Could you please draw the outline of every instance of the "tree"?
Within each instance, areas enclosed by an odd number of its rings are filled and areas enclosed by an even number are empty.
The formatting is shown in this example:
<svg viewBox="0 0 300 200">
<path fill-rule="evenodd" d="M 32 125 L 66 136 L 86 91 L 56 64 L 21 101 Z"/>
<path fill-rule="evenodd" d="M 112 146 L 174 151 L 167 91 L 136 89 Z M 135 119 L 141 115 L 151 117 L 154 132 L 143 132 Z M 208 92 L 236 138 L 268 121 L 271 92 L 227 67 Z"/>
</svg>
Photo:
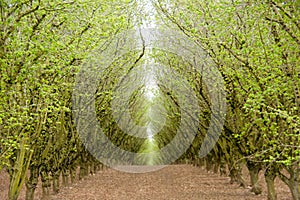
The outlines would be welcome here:
<svg viewBox="0 0 300 200">
<path fill-rule="evenodd" d="M 274 179 L 277 173 L 286 182 L 294 182 L 289 184 L 294 199 L 298 199 L 297 182 L 296 178 L 285 179 L 280 172 L 281 167 L 287 168 L 291 177 L 296 177 L 299 170 L 299 105 L 298 100 L 299 86 L 299 58 L 299 25 L 296 19 L 299 14 L 296 8 L 298 5 L 296 1 L 292 1 L 281 3 L 273 1 L 260 2 L 228 1 L 200 2 L 196 3 L 188 1 L 180 2 L 170 1 L 167 6 L 164 1 L 160 1 L 157 5 L 163 15 L 183 32 L 208 51 L 218 66 L 227 84 L 229 109 L 227 122 L 225 126 L 225 137 L 229 137 L 231 148 L 237 147 L 247 161 L 252 179 L 252 187 L 256 186 L 258 172 L 261 168 L 265 168 L 265 176 L 269 191 L 269 199 L 277 199 L 274 190 Z M 259 193 L 259 188 L 253 188 L 255 192 Z M 284 123 L 289 117 L 288 124 Z"/>
<path fill-rule="evenodd" d="M 48 2 L 36 1 L 13 1 L 9 3 L 1 0 L 1 22 L 0 26 L 1 32 L 0 43 L 1 53 L 0 57 L 1 63 L 1 91 L 0 95 L 1 121 L 1 145 L 0 164 L 1 168 L 5 165 L 11 177 L 9 199 L 16 199 L 25 181 L 28 168 L 30 168 L 31 175 L 27 182 L 28 190 L 27 199 L 32 199 L 38 176 L 42 174 L 42 180 L 47 180 L 47 175 L 50 171 L 55 172 L 51 168 L 61 169 L 67 156 L 76 149 L 76 145 L 74 131 L 69 132 L 72 128 L 70 115 L 71 109 L 71 93 L 76 73 L 82 59 L 100 42 L 128 26 L 126 18 L 129 14 L 121 11 L 126 2 L 105 2 L 93 1 L 89 2 L 81 1 L 52 1 Z M 65 151 L 57 151 L 64 145 Z M 71 138 L 71 142 L 67 144 L 67 138 Z M 61 157 L 57 160 L 58 152 Z M 47 187 L 46 182 L 43 186 Z"/>
</svg>

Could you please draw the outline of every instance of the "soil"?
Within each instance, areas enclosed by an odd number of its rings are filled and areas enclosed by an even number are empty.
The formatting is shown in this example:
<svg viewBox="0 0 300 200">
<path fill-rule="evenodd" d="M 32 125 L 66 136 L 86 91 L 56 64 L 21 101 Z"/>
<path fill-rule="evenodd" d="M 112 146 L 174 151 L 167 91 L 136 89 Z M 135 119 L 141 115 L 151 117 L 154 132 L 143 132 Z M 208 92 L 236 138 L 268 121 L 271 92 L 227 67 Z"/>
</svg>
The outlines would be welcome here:
<svg viewBox="0 0 300 200">
<path fill-rule="evenodd" d="M 267 199 L 266 187 L 261 174 L 261 182 L 263 186 L 263 193 L 260 195 L 255 195 L 250 192 L 250 187 L 242 188 L 235 184 L 230 184 L 230 179 L 227 177 L 223 177 L 216 174 L 210 173 L 200 168 L 189 165 L 170 165 L 160 170 L 152 172 L 136 174 L 122 172 L 111 169 L 107 169 L 98 172 L 94 175 L 90 175 L 83 180 L 78 181 L 69 187 L 62 188 L 59 194 L 50 196 L 50 200 L 258 200 Z M 290 192 L 286 185 L 279 180 L 276 180 L 276 189 L 278 196 L 278 200 L 292 200 Z M 4 171 L 0 173 L 0 200 L 7 200 L 8 182 L 8 176 Z M 36 191 L 35 199 L 40 199 L 41 195 L 41 185 L 39 184 Z M 23 188 L 19 200 L 24 200 L 25 192 Z M 245 177 L 248 183 L 249 183 L 249 177 Z"/>
</svg>

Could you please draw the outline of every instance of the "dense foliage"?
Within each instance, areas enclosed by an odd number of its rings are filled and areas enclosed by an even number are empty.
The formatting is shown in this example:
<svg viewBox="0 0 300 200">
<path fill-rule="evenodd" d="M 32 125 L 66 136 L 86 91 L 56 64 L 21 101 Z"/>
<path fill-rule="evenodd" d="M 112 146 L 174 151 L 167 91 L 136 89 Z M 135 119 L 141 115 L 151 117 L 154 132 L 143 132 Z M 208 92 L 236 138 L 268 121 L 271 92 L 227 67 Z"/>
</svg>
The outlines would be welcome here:
<svg viewBox="0 0 300 200">
<path fill-rule="evenodd" d="M 126 106 L 135 124 L 159 131 L 153 138 L 143 139 L 129 135 L 118 125 L 118 119 L 114 119 L 113 101 L 122 102 L 114 94 L 118 88 L 125 90 L 135 82 L 147 79 L 152 71 L 145 70 L 127 83 L 125 79 L 135 70 L 144 66 L 151 59 L 182 77 L 185 81 L 168 79 L 168 73 L 156 72 L 157 82 L 164 83 L 170 82 L 181 87 L 186 83 L 195 95 L 200 112 L 198 118 L 194 120 L 199 126 L 193 142 L 185 154 L 180 157 L 177 161 L 189 161 L 196 165 L 205 165 L 207 169 L 225 174 L 227 168 L 232 181 L 245 185 L 242 175 L 242 166 L 247 165 L 251 178 L 252 191 L 257 194 L 262 193 L 258 177 L 259 172 L 263 170 L 268 188 L 268 199 L 276 199 L 276 192 L 274 188 L 274 179 L 278 177 L 289 186 L 294 199 L 300 199 L 300 25 L 300 3 L 296 0 L 285 1 L 275 0 L 256 1 L 248 0 L 227 1 L 160 0 L 152 2 L 156 10 L 155 19 L 157 28 L 169 29 L 182 33 L 208 54 L 220 72 L 225 83 L 227 98 L 227 108 L 226 119 L 222 134 L 213 150 L 204 158 L 199 158 L 199 151 L 209 126 L 212 112 L 209 90 L 195 64 L 173 52 L 169 52 L 159 49 L 152 50 L 136 49 L 118 57 L 110 57 L 111 65 L 103 69 L 95 97 L 95 106 L 98 120 L 107 136 L 115 145 L 132 152 L 141 153 L 156 152 L 172 141 L 181 124 L 187 132 L 193 132 L 194 128 L 188 121 L 180 121 L 183 115 L 181 111 L 180 98 L 174 91 L 162 84 L 156 84 L 154 97 L 149 98 L 149 87 L 142 85 L 133 92 Z M 41 177 L 44 199 L 48 196 L 51 185 L 55 193 L 59 191 L 60 184 L 59 178 L 62 174 L 64 186 L 68 184 L 68 176 L 74 181 L 77 167 L 80 166 L 80 178 L 102 166 L 85 148 L 78 135 L 72 113 L 72 94 L 77 75 L 85 60 L 94 50 L 103 51 L 118 33 L 145 25 L 145 21 L 152 19 L 154 14 L 147 15 L 141 7 L 142 1 L 115 0 L 109 1 L 90 1 L 80 0 L 72 1 L 10 0 L 0 0 L 0 171 L 5 168 L 10 176 L 9 200 L 16 200 L 24 184 L 27 190 L 26 200 L 33 199 L 36 185 Z M 161 164 L 165 158 L 160 156 L 141 162 L 145 164 Z M 133 127 L 129 124 L 125 130 L 134 132 Z M 190 117 L 195 112 L 191 109 L 186 112 Z M 116 46 L 115 52 L 124 47 Z M 130 122 L 122 121 L 124 127 Z M 123 158 L 129 162 L 131 158 Z"/>
</svg>

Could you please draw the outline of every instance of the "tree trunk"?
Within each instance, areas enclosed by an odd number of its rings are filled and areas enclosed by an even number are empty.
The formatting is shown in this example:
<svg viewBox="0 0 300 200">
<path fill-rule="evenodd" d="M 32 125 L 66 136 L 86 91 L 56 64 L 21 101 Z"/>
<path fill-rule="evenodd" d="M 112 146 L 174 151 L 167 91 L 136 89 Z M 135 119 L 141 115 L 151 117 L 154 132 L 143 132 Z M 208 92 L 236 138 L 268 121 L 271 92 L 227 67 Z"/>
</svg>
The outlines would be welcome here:
<svg viewBox="0 0 300 200">
<path fill-rule="evenodd" d="M 226 163 L 224 159 L 221 159 L 220 164 L 220 175 L 223 176 L 227 175 L 226 168 Z"/>
<path fill-rule="evenodd" d="M 292 194 L 293 200 L 300 200 L 300 177 L 299 173 L 297 177 L 295 173 L 293 178 L 294 180 L 291 184 L 290 189 Z"/>
<path fill-rule="evenodd" d="M 261 169 L 261 167 L 259 163 L 255 163 L 250 161 L 247 162 L 247 167 L 249 171 L 251 183 L 251 192 L 253 192 L 257 195 L 258 195 L 262 193 L 262 190 L 261 185 L 259 181 L 259 173 Z"/>
<path fill-rule="evenodd" d="M 80 165 L 79 180 L 81 180 L 86 176 L 88 175 L 88 167 L 86 163 L 81 162 Z"/>
<path fill-rule="evenodd" d="M 10 181 L 9 185 L 8 198 L 10 200 L 17 200 L 24 183 L 26 178 L 26 174 L 28 170 L 33 153 L 33 151 L 29 151 L 24 147 L 26 144 L 26 139 L 22 139 L 21 143 L 20 144 L 20 149 L 17 155 L 17 159 L 12 167 L 7 169 L 10 176 Z"/>
<path fill-rule="evenodd" d="M 71 183 L 72 184 L 74 184 L 76 180 L 76 168 L 74 167 L 75 168 L 71 167 L 70 169 Z"/>
<path fill-rule="evenodd" d="M 98 170 L 99 164 L 100 163 L 94 163 L 94 168 L 93 166 L 94 170 L 94 173 L 96 173 L 96 172 L 100 170 Z"/>
<path fill-rule="evenodd" d="M 52 176 L 53 180 L 52 179 L 53 186 L 53 190 L 54 194 L 57 194 L 59 192 L 60 188 L 60 183 L 59 179 L 60 175 L 60 171 L 58 170 L 53 173 L 53 178 Z"/>
<path fill-rule="evenodd" d="M 214 173 L 218 174 L 220 166 L 220 164 L 218 163 L 214 163 L 213 170 Z"/>
<path fill-rule="evenodd" d="M 62 184 L 64 187 L 68 187 L 69 185 L 69 171 L 67 169 L 63 169 L 65 170 L 62 170 Z"/>
<path fill-rule="evenodd" d="M 28 200 L 33 200 L 34 198 L 34 194 L 38 181 L 39 174 L 38 169 L 37 167 L 32 167 L 30 170 L 30 176 L 28 180 L 26 182 L 26 194 L 25 199 Z"/>
<path fill-rule="evenodd" d="M 207 171 L 211 171 L 213 169 L 213 165 L 212 158 L 209 156 L 207 156 L 205 160 L 206 160 L 206 169 Z"/>
<path fill-rule="evenodd" d="M 267 168 L 264 175 L 265 175 L 265 179 L 267 186 L 268 196 L 268 200 L 277 200 L 277 195 L 275 189 L 274 181 L 276 177 L 276 176 L 275 172 L 276 173 L 273 169 L 274 168 Z"/>
<path fill-rule="evenodd" d="M 293 197 L 296 198 L 300 199 L 300 169 L 297 169 L 296 174 L 295 178 L 296 176 L 296 189 L 295 194 L 297 194 Z"/>
<path fill-rule="evenodd" d="M 235 165 L 230 168 L 229 175 L 231 179 L 230 182 L 232 184 L 234 183 L 238 183 L 240 186 L 241 187 L 245 188 L 246 186 L 246 182 L 243 177 L 242 174 L 242 169 L 240 165 L 237 164 Z"/>
<path fill-rule="evenodd" d="M 300 168 L 296 168 L 293 173 L 293 181 L 292 186 L 293 184 L 292 191 L 292 195 L 294 200 L 300 200 Z"/>
<path fill-rule="evenodd" d="M 50 191 L 51 184 L 50 181 L 50 177 L 48 173 L 49 172 L 43 171 L 41 172 L 42 188 L 42 200 L 47 200 L 49 199 Z"/>
<path fill-rule="evenodd" d="M 194 162 L 196 167 L 202 167 L 203 165 L 203 160 L 202 162 L 200 158 L 195 158 Z"/>
<path fill-rule="evenodd" d="M 101 163 L 100 162 L 98 167 L 100 168 L 97 170 L 104 170 L 104 164 Z"/>
<path fill-rule="evenodd" d="M 95 175 L 96 172 L 95 167 L 95 163 L 92 161 L 90 164 L 89 170 L 90 169 L 89 171 L 90 175 Z"/>
<path fill-rule="evenodd" d="M 293 200 L 299 200 L 300 198 L 300 168 L 299 170 L 297 166 L 296 169 L 292 166 L 288 167 L 286 167 L 286 170 L 289 172 L 290 176 L 288 179 L 284 174 L 283 174 L 279 172 L 278 174 L 280 179 L 288 186 L 292 194 Z"/>
</svg>

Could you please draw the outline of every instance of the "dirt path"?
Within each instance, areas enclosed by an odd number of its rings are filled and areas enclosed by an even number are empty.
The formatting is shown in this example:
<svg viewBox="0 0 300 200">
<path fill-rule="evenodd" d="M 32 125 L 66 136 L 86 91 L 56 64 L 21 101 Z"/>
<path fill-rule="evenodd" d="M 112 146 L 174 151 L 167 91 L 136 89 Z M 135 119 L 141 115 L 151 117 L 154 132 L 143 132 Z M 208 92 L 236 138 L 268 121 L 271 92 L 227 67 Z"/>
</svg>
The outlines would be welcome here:
<svg viewBox="0 0 300 200">
<path fill-rule="evenodd" d="M 87 177 L 86 179 L 79 182 L 71 187 L 62 189 L 59 194 L 51 197 L 52 200 L 242 200 L 256 200 L 267 199 L 265 184 L 263 194 L 258 196 L 254 195 L 247 189 L 239 188 L 238 185 L 230 184 L 228 177 L 221 177 L 215 174 L 209 173 L 199 168 L 188 165 L 171 165 L 158 171 L 139 174 L 133 174 L 121 172 L 110 169 L 98 172 L 96 175 Z M 280 182 L 277 182 L 278 199 L 283 200 L 291 199 L 288 189 Z"/>
<path fill-rule="evenodd" d="M 266 187 L 261 173 L 261 182 L 263 186 L 263 194 L 258 196 L 251 193 L 249 188 L 245 189 L 235 184 L 229 184 L 229 177 L 222 177 L 213 173 L 209 173 L 202 169 L 188 165 L 170 165 L 158 171 L 138 174 L 125 173 L 111 169 L 107 169 L 98 172 L 93 176 L 89 176 L 84 180 L 78 181 L 70 187 L 62 188 L 59 194 L 51 196 L 50 200 L 267 200 Z M 8 200 L 7 196 L 9 181 L 9 176 L 4 170 L 0 174 L 0 200 Z M 287 186 L 277 179 L 275 183 L 278 196 L 278 200 L 292 200 L 291 195 Z M 39 183 L 35 193 L 35 200 L 39 200 L 42 192 L 41 183 Z M 24 186 L 18 200 L 25 200 L 25 188 Z M 249 177 L 245 177 L 249 181 Z"/>
</svg>

